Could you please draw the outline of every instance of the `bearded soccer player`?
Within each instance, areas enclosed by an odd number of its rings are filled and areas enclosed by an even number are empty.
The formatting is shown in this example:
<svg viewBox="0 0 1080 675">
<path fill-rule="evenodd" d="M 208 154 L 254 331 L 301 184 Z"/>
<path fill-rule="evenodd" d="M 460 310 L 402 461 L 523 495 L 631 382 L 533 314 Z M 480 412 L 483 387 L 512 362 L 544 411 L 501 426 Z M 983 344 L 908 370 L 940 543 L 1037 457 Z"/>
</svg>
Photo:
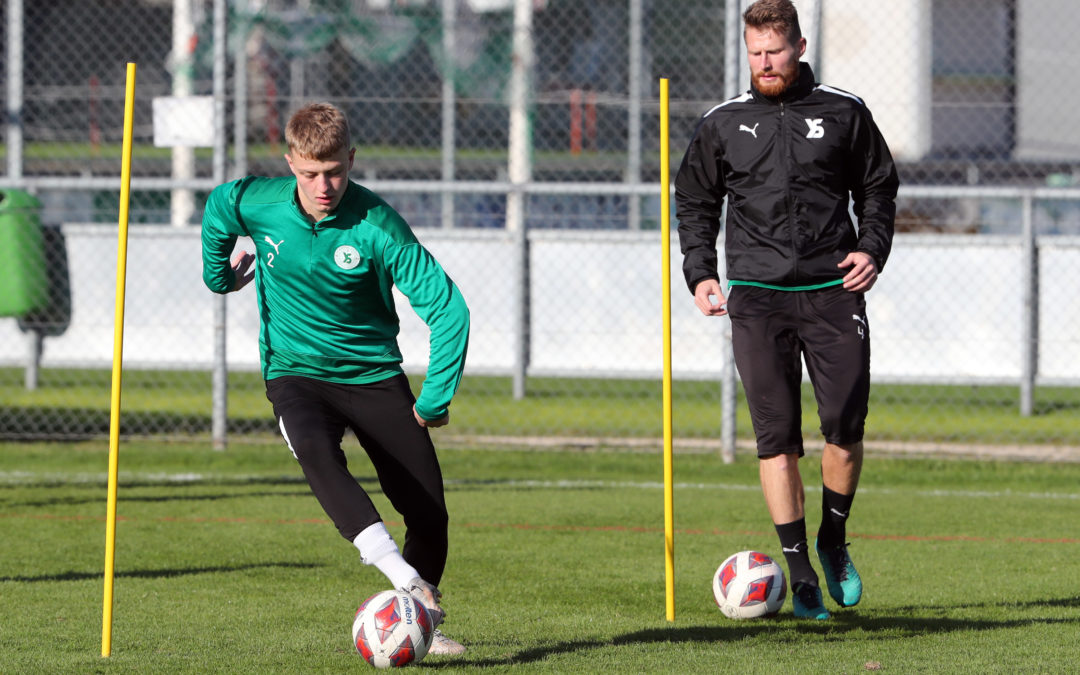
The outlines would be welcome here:
<svg viewBox="0 0 1080 675">
<path fill-rule="evenodd" d="M 798 464 L 805 451 L 801 430 L 802 359 L 806 365 L 817 403 L 824 444 L 821 458 L 822 514 L 815 545 L 831 598 L 841 607 L 851 607 L 862 599 L 862 581 L 847 550 L 846 527 L 863 465 L 863 440 L 870 385 L 870 336 L 864 294 L 873 287 L 891 252 L 898 180 L 891 154 L 866 105 L 857 96 L 816 82 L 810 65 L 799 62 L 807 47 L 791 0 L 758 0 L 744 12 L 744 36 L 752 82 L 750 91 L 710 109 L 699 122 L 676 177 L 676 201 L 684 275 L 699 310 L 708 317 L 730 316 L 735 362 L 745 390 L 755 433 L 762 490 L 789 569 L 795 615 L 800 618 L 829 619 L 808 549 L 804 489 Z M 725 245 L 727 296 L 721 287 L 716 244 L 726 197 Z M 849 217 L 849 204 L 859 226 Z"/>
<path fill-rule="evenodd" d="M 216 187 L 208 199 L 202 226 L 203 279 L 214 293 L 236 292 L 254 280 L 261 322 L 259 342 L 262 372 L 281 434 L 321 505 L 342 536 L 358 548 L 363 562 L 381 570 L 396 588 L 409 592 L 427 607 L 437 626 L 444 618 L 439 588 L 448 553 L 448 518 L 440 466 L 428 429 L 448 424 L 450 403 L 462 377 L 469 334 L 469 312 L 461 293 L 432 255 L 420 244 L 403 218 L 379 196 L 348 179 L 355 158 L 347 119 L 336 106 L 316 102 L 297 111 L 286 125 L 288 177 L 248 177 Z M 419 396 L 415 398 L 401 367 L 402 357 L 396 338 L 400 326 L 391 289 L 398 288 L 430 330 L 429 366 Z M 355 434 L 374 467 L 382 489 L 407 526 L 403 546 L 400 550 L 368 495 L 350 473 L 341 443 L 346 429 Z M 429 654 L 460 654 L 466 648 L 437 629 Z M 251 237 L 256 253 L 242 251 L 230 259 L 239 236 Z"/>
</svg>

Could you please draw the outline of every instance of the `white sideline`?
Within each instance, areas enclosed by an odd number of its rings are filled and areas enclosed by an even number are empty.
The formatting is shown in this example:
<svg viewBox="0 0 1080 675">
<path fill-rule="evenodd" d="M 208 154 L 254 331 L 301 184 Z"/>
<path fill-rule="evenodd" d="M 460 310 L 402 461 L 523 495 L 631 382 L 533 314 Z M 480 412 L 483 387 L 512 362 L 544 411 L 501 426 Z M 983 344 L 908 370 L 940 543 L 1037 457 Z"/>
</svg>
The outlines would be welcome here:
<svg viewBox="0 0 1080 675">
<path fill-rule="evenodd" d="M 487 485 L 495 487 L 521 487 L 564 490 L 599 489 L 628 489 L 661 490 L 664 483 L 657 481 L 638 481 L 560 480 L 512 480 L 446 480 L 446 486 Z M 914 495 L 922 497 L 986 499 L 998 499 L 1007 497 L 1027 499 L 1080 500 L 1080 493 L 992 491 L 982 490 L 908 490 L 896 488 L 863 487 L 858 492 L 863 495 Z M 106 483 L 106 473 L 75 473 L 53 472 L 38 473 L 21 471 L 9 472 L 0 471 L 0 486 L 14 486 L 31 484 L 94 483 Z M 123 473 L 121 482 L 148 483 L 192 483 L 221 480 L 221 475 L 190 473 L 135 473 Z M 752 492 L 760 491 L 759 485 L 679 482 L 672 486 L 678 490 L 710 490 Z M 262 475 L 228 475 L 229 481 L 263 481 L 275 477 Z M 301 483 L 302 479 L 295 476 L 282 477 L 287 482 Z M 819 487 L 806 485 L 806 492 L 821 492 Z"/>
</svg>

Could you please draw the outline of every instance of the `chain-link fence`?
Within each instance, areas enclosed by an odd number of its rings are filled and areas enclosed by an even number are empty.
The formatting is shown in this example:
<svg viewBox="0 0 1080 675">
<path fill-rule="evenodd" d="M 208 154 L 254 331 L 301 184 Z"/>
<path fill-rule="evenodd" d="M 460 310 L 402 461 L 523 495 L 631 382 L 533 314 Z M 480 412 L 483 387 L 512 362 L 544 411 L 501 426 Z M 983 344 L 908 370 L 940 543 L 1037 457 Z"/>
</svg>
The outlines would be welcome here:
<svg viewBox="0 0 1080 675">
<path fill-rule="evenodd" d="M 229 296 L 224 314 L 201 282 L 198 229 L 205 194 L 219 181 L 248 173 L 283 174 L 283 128 L 291 109 L 310 100 L 332 100 L 350 115 L 357 151 L 353 178 L 382 194 L 402 212 L 464 291 L 474 322 L 467 374 L 446 433 L 464 441 L 656 444 L 660 434 L 661 321 L 659 77 L 670 78 L 673 169 L 702 113 L 748 86 L 739 14 L 747 2 L 712 0 L 137 0 L 0 0 L 5 115 L 0 219 L 0 437 L 25 438 L 101 437 L 108 432 L 125 63 L 138 63 L 124 358 L 123 433 L 208 437 L 213 426 L 212 371 L 219 361 L 228 366 L 228 432 L 249 439 L 274 429 L 257 370 L 257 315 L 251 295 Z M 1080 445 L 1080 310 L 1071 300 L 1080 270 L 1080 127 L 1072 122 L 1080 75 L 1046 45 L 1067 44 L 1080 28 L 1071 0 L 796 0 L 817 79 L 864 97 L 894 151 L 902 181 L 893 259 L 869 298 L 875 383 L 868 433 L 870 442 Z M 706 445 L 721 437 L 726 324 L 699 316 L 677 272 L 672 282 L 675 429 L 678 442 Z M 210 96 L 225 116 L 190 120 L 196 130 L 217 132 L 208 147 L 155 147 L 155 101 L 186 101 Z M 421 378 L 427 356 L 426 331 L 402 304 L 402 345 L 408 371 Z M 507 195 L 525 195 L 525 220 L 508 222 Z M 517 110 L 529 120 L 523 145 L 513 137 L 509 117 Z M 817 437 L 813 400 L 804 403 L 808 438 Z M 738 403 L 738 436 L 751 437 L 744 404 Z M 524 101 L 513 98 L 515 78 L 526 84 Z M 219 327 L 228 335 L 223 353 L 214 349 Z"/>
</svg>

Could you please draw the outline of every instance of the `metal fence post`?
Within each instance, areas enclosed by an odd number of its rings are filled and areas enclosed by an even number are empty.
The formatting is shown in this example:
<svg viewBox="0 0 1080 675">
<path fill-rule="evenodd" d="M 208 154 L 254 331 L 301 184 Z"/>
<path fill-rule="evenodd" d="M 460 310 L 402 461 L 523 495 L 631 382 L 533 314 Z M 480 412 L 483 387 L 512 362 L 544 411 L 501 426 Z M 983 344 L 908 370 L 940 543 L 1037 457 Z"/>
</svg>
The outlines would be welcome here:
<svg viewBox="0 0 1080 675">
<path fill-rule="evenodd" d="M 641 181 L 642 148 L 641 135 L 641 106 L 643 58 L 642 30 L 643 13 L 642 0 L 630 0 L 629 11 L 628 79 L 627 154 L 626 182 L 637 186 Z M 641 226 L 641 197 L 632 193 L 627 195 L 628 230 L 638 230 Z"/>
<path fill-rule="evenodd" d="M 193 0 L 177 0 L 173 3 L 172 46 L 172 95 L 178 97 L 190 97 L 194 92 L 194 50 L 197 43 Z M 182 227 L 189 225 L 195 208 L 194 191 L 189 187 L 176 186 L 171 189 L 170 210 L 170 221 L 173 226 Z M 173 146 L 171 150 L 172 162 L 172 178 L 178 183 L 195 178 L 196 174 L 195 152 L 193 147 L 183 146 Z"/>
<path fill-rule="evenodd" d="M 1035 232 L 1033 212 L 1033 195 L 1029 192 L 1024 194 L 1021 201 L 1022 209 L 1022 238 L 1021 291 L 1022 297 L 1021 344 L 1020 414 L 1025 418 L 1033 414 L 1035 381 L 1038 371 L 1039 271 L 1037 237 Z"/>
<path fill-rule="evenodd" d="M 6 140 L 7 178 L 12 181 L 22 178 L 23 168 L 23 56 L 24 12 L 23 0 L 7 0 L 6 40 L 7 44 L 6 85 Z"/>
<path fill-rule="evenodd" d="M 213 174 L 215 184 L 224 182 L 226 174 L 227 146 L 225 111 L 226 71 L 227 64 L 226 5 L 225 0 L 214 0 L 213 12 L 214 60 L 213 71 L 214 123 Z M 228 377 L 226 328 L 227 314 L 227 295 L 222 294 L 214 296 L 214 360 L 212 376 L 212 417 L 211 424 L 212 446 L 214 450 L 224 450 L 227 445 L 227 420 L 228 410 L 227 399 Z"/>
<path fill-rule="evenodd" d="M 247 141 L 248 111 L 248 65 L 247 46 L 250 34 L 251 20 L 245 17 L 238 21 L 236 28 L 234 62 L 234 87 L 233 138 L 234 152 L 232 178 L 239 178 L 247 175 L 247 156 L 248 152 Z M 247 12 L 248 8 L 245 4 L 241 5 L 241 10 Z"/>
<path fill-rule="evenodd" d="M 526 375 L 529 358 L 529 254 L 524 187 L 531 179 L 532 143 L 529 99 L 532 85 L 533 51 L 532 20 L 533 9 L 531 0 L 516 0 L 514 5 L 513 26 L 513 60 L 510 86 L 509 145 L 508 174 L 512 186 L 507 198 L 506 229 L 515 238 L 518 264 L 515 276 L 515 359 L 513 379 L 513 397 L 517 400 L 525 397 L 526 391 Z"/>
<path fill-rule="evenodd" d="M 441 176 L 443 181 L 449 182 L 455 180 L 456 111 L 455 113 L 456 95 L 455 89 L 456 77 L 455 69 L 457 0 L 442 0 L 442 43 L 443 57 L 441 117 Z M 441 226 L 447 229 L 453 228 L 455 216 L 455 193 L 444 190 L 441 195 Z"/>
<path fill-rule="evenodd" d="M 722 358 L 723 368 L 721 394 L 721 451 L 723 462 L 729 464 L 735 461 L 737 431 L 736 413 L 737 407 L 737 380 L 732 345 L 730 323 L 723 334 L 722 347 Z"/>
<path fill-rule="evenodd" d="M 228 369 L 226 354 L 226 343 L 227 295 L 215 294 L 213 298 L 213 347 L 214 353 L 211 377 L 212 395 L 211 432 L 212 446 L 214 450 L 224 450 L 227 446 L 227 427 L 228 407 L 227 403 Z"/>
<path fill-rule="evenodd" d="M 34 391 L 38 388 L 40 369 L 40 362 L 43 354 L 44 342 L 44 332 L 36 329 L 32 329 L 27 332 L 28 355 L 26 368 L 24 376 L 24 388 L 28 391 Z"/>
</svg>

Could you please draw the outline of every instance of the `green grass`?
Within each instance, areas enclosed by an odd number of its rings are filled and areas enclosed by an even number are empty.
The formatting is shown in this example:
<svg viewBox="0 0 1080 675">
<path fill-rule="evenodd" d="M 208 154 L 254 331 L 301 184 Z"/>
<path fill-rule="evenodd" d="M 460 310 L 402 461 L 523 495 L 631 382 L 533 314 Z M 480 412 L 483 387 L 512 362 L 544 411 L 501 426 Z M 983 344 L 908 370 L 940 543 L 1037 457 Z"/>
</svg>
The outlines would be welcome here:
<svg viewBox="0 0 1080 675">
<path fill-rule="evenodd" d="M 470 647 L 464 658 L 430 657 L 417 670 L 448 672 L 860 672 L 878 664 L 883 672 L 1069 672 L 1080 658 L 1080 604 L 1075 561 L 1080 553 L 1080 465 L 870 458 L 849 526 L 851 552 L 867 586 L 863 603 L 824 622 L 795 621 L 788 603 L 776 619 L 738 622 L 723 618 L 711 600 L 710 575 L 727 554 L 749 547 L 780 556 L 757 485 L 757 462 L 745 456 L 728 466 L 709 454 L 675 456 L 675 622 L 665 620 L 661 463 L 658 454 L 450 450 L 441 451 L 451 517 L 451 556 L 444 581 L 447 632 Z M 0 641 L 4 673 L 336 673 L 368 670 L 349 646 L 349 625 L 359 599 L 388 585 L 331 527 L 283 444 L 245 444 L 215 453 L 202 444 L 121 443 L 111 657 L 101 658 L 107 451 L 106 444 L 0 444 L 0 516 L 5 540 L 0 550 Z M 365 459 L 352 447 L 353 471 L 373 496 L 399 540 L 403 527 L 380 493 Z M 803 460 L 811 523 L 820 514 L 816 456 Z"/>
<path fill-rule="evenodd" d="M 118 159 L 122 156 L 122 145 L 118 143 L 101 143 L 96 146 L 88 142 L 29 142 L 22 148 L 22 155 L 27 159 L 63 159 L 89 157 L 110 157 Z M 375 145 L 365 144 L 357 150 L 357 160 L 388 159 L 423 159 L 435 162 L 441 160 L 442 148 Z M 535 160 L 554 160 L 572 163 L 586 157 L 600 157 L 625 162 L 626 152 L 586 150 L 576 155 L 567 150 L 558 151 L 536 151 Z M 457 160 L 484 160 L 505 164 L 507 153 L 505 148 L 461 148 L 454 150 Z M 280 160 L 287 147 L 283 141 L 279 143 L 257 143 L 247 145 L 247 160 Z M 136 142 L 132 148 L 134 160 L 168 160 L 172 154 L 171 148 Z M 213 148 L 194 148 L 194 154 L 201 159 L 210 159 L 213 155 Z M 7 150 L 5 145 L 0 144 L 0 160 L 6 159 Z M 231 146 L 227 152 L 234 152 Z"/>
<path fill-rule="evenodd" d="M 567 436 L 657 438 L 661 436 L 661 390 L 660 381 L 530 378 L 525 399 L 514 400 L 509 378 L 466 376 L 453 405 L 452 433 L 465 436 Z M 866 440 L 993 444 L 1038 443 L 1080 446 L 1080 388 L 1039 388 L 1035 398 L 1035 414 L 1026 418 L 1019 414 L 1019 388 L 999 386 L 876 385 L 872 391 Z M 100 370 L 43 370 L 38 390 L 26 391 L 21 369 L 0 369 L 0 427 L 32 437 L 52 433 L 88 437 L 108 435 L 111 373 Z M 209 434 L 212 384 L 207 372 L 130 370 L 123 377 L 122 420 L 125 434 Z M 718 382 L 676 381 L 673 387 L 675 436 L 684 439 L 717 439 L 720 435 L 720 386 Z M 237 433 L 274 432 L 272 414 L 257 373 L 230 373 L 229 412 L 231 430 Z M 808 384 L 803 395 L 804 437 L 818 439 L 816 407 Z M 737 407 L 737 433 L 744 441 L 753 438 L 748 412 L 740 391 Z M 414 377 L 414 389 L 419 390 L 420 379 Z"/>
</svg>

